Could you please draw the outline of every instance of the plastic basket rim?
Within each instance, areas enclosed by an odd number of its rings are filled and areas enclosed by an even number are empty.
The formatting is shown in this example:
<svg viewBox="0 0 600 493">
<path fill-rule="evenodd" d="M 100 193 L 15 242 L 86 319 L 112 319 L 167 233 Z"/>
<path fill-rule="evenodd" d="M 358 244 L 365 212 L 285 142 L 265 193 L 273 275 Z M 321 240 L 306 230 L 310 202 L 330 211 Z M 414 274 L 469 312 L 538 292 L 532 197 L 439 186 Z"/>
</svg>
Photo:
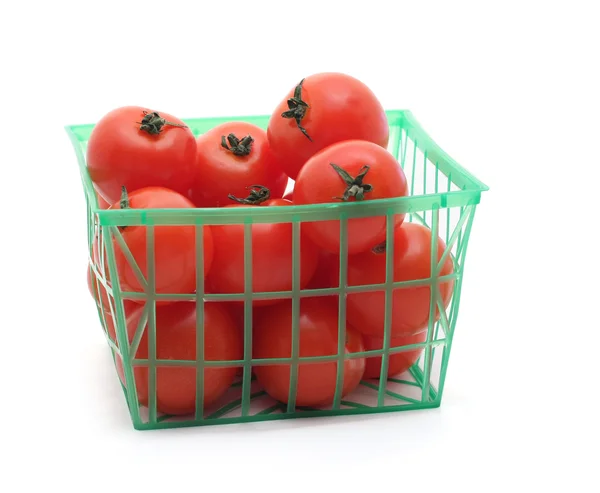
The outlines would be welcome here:
<svg viewBox="0 0 600 493">
<path fill-rule="evenodd" d="M 95 123 L 65 125 L 65 129 L 75 150 L 85 193 L 93 214 L 97 215 L 100 225 L 107 226 L 146 224 L 217 224 L 241 222 L 240 217 L 245 222 L 295 222 L 300 220 L 307 221 L 347 218 L 385 214 L 401 214 L 456 206 L 475 205 L 479 203 L 482 192 L 488 191 L 489 187 L 461 165 L 441 148 L 426 132 L 410 110 L 402 109 L 385 110 L 390 127 L 397 125 L 402 127 L 420 150 L 426 149 L 437 156 L 436 165 L 447 177 L 449 172 L 455 177 L 460 176 L 464 186 L 459 190 L 356 202 L 347 202 L 262 208 L 258 207 L 176 209 L 164 208 L 138 210 L 100 209 L 88 171 L 85 157 L 81 149 L 81 140 L 78 135 L 79 130 L 94 128 Z M 225 121 L 269 120 L 270 115 L 247 115 L 245 116 L 231 116 L 182 118 L 183 122 L 192 127 L 199 124 L 212 122 L 216 125 Z M 317 217 L 325 213 L 325 218 Z"/>
</svg>

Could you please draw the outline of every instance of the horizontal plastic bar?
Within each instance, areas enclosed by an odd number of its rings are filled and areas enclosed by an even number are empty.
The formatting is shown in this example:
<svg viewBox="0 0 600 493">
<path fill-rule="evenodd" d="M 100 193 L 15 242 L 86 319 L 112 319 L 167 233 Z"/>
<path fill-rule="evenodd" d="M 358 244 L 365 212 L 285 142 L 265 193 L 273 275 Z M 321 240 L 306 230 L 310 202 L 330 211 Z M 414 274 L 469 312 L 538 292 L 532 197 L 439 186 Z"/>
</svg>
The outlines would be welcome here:
<svg viewBox="0 0 600 493">
<path fill-rule="evenodd" d="M 347 409 L 338 409 L 334 410 L 322 409 L 306 411 L 297 410 L 292 413 L 262 414 L 258 414 L 241 417 L 233 417 L 175 421 L 161 421 L 157 423 L 134 423 L 134 427 L 138 430 L 147 430 L 160 429 L 181 428 L 208 425 L 217 425 L 279 420 L 350 415 L 373 414 L 391 412 L 437 408 L 440 404 L 439 400 L 430 402 L 420 402 L 416 404 L 403 404 L 380 407 L 359 407 Z"/>
<path fill-rule="evenodd" d="M 95 211 L 101 226 L 185 225 L 215 225 L 306 222 L 314 222 L 332 220 L 340 220 L 343 215 L 350 219 L 364 217 L 383 216 L 389 213 L 404 214 L 442 208 L 459 207 L 478 204 L 480 200 L 480 192 L 476 190 L 456 191 L 355 202 L 284 206 L 260 207 L 167 209 L 120 209 Z"/>
<path fill-rule="evenodd" d="M 253 366 L 267 366 L 274 365 L 289 364 L 295 361 L 292 357 L 273 358 L 242 360 L 204 361 L 204 367 L 239 367 L 249 364 Z M 169 367 L 196 367 L 196 360 L 180 360 L 170 359 L 166 360 L 156 359 L 156 366 Z M 317 363 L 337 361 L 338 359 L 337 353 L 332 355 L 300 357 L 296 360 L 300 363 Z M 372 350 L 345 354 L 344 359 L 354 359 L 364 357 L 382 356 L 384 351 L 383 349 Z M 428 347 L 429 343 L 417 343 L 415 344 L 393 347 L 388 351 L 392 354 Z M 147 359 L 132 359 L 132 366 L 149 366 L 149 360 Z M 430 346 L 436 346 L 445 345 L 446 339 L 431 341 Z"/>
<path fill-rule="evenodd" d="M 343 288 L 331 288 L 309 289 L 302 290 L 296 294 L 301 297 L 316 297 L 349 294 L 354 294 L 377 291 L 384 291 L 387 287 L 386 283 L 377 284 L 350 286 Z M 404 288 L 425 286 L 442 283 L 457 279 L 460 274 L 456 271 L 455 273 L 435 278 L 428 278 L 406 281 L 399 281 L 392 283 L 393 289 L 400 289 Z M 290 299 L 294 296 L 294 291 L 282 291 L 278 292 L 256 292 L 251 295 L 253 300 L 259 300 L 276 299 L 285 298 Z M 203 294 L 204 301 L 244 301 L 247 296 L 243 293 L 235 293 L 233 294 Z M 151 297 L 156 300 L 183 301 L 196 301 L 196 294 L 155 294 Z M 126 299 L 131 299 L 144 300 L 148 298 L 147 293 L 137 292 L 122 292 L 121 296 Z"/>
</svg>

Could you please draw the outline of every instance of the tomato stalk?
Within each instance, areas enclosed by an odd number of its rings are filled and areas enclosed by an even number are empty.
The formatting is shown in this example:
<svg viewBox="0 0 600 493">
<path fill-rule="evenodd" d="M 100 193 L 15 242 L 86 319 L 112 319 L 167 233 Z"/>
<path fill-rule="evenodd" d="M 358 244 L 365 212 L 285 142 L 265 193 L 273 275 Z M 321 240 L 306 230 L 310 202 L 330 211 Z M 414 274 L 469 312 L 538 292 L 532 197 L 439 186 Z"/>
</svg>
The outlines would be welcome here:
<svg viewBox="0 0 600 493">
<path fill-rule="evenodd" d="M 384 241 L 380 243 L 372 248 L 372 252 L 375 254 L 382 254 L 386 252 L 386 249 L 387 245 L 385 239 Z"/>
<path fill-rule="evenodd" d="M 186 125 L 184 125 L 168 121 L 160 116 L 157 112 L 153 112 L 143 111 L 144 116 L 141 122 L 135 122 L 140 125 L 140 130 L 145 131 L 151 135 L 155 135 L 160 134 L 164 125 L 168 125 L 178 127 L 186 128 Z"/>
<path fill-rule="evenodd" d="M 120 208 L 122 209 L 126 209 L 130 208 L 130 204 L 127 191 L 125 186 L 123 184 L 122 189 L 122 191 L 120 201 Z"/>
<path fill-rule="evenodd" d="M 302 85 L 305 79 L 302 79 L 295 89 L 293 97 L 288 99 L 287 103 L 289 110 L 282 113 L 281 115 L 283 118 L 294 119 L 300 131 L 312 142 L 312 138 L 308 134 L 305 128 L 300 124 L 305 115 L 306 111 L 310 106 L 303 100 L 301 95 L 302 91 Z"/>
<path fill-rule="evenodd" d="M 238 198 L 231 194 L 228 195 L 228 198 L 242 204 L 249 205 L 258 205 L 270 198 L 270 191 L 268 188 L 261 185 L 252 185 L 245 188 L 250 190 L 248 197 L 242 199 Z"/>
<path fill-rule="evenodd" d="M 330 164 L 346 184 L 347 186 L 342 197 L 333 197 L 334 199 L 338 199 L 347 202 L 350 197 L 354 197 L 358 201 L 364 200 L 364 193 L 373 191 L 373 186 L 369 184 L 364 184 L 363 179 L 370 169 L 370 165 L 364 165 L 360 170 L 358 175 L 354 178 L 346 171 L 333 163 Z"/>
<path fill-rule="evenodd" d="M 124 185 L 121 187 L 122 193 L 121 191 L 121 196 L 119 204 L 121 209 L 129 209 L 130 207 L 130 203 L 126 187 Z M 126 228 L 126 226 L 122 226 L 119 229 L 123 232 Z"/>
<path fill-rule="evenodd" d="M 237 156 L 244 156 L 248 155 L 251 151 L 254 140 L 249 134 L 240 140 L 234 133 L 230 133 L 227 137 L 223 136 L 221 138 L 221 146 L 232 153 Z"/>
</svg>

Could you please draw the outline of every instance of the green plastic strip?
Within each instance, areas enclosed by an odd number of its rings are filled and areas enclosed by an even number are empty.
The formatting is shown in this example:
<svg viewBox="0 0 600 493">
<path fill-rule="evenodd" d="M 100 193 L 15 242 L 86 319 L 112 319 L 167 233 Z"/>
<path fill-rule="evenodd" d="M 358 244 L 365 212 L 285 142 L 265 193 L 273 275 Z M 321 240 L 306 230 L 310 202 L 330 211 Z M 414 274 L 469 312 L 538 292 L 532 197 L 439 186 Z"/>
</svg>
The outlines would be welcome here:
<svg viewBox="0 0 600 493">
<path fill-rule="evenodd" d="M 343 384 L 345 368 L 346 326 L 346 296 L 341 293 L 338 297 L 338 330 L 337 339 L 338 343 L 337 352 L 337 371 L 336 386 L 332 405 L 332 409 L 339 410 L 343 393 Z M 340 289 L 344 289 L 347 285 L 347 271 L 348 251 L 347 247 L 348 243 L 348 218 L 343 216 L 340 222 L 340 254 L 339 285 Z"/>
<path fill-rule="evenodd" d="M 429 396 L 430 379 L 432 363 L 432 348 L 431 343 L 433 339 L 434 332 L 435 316 L 437 305 L 438 290 L 433 287 L 438 283 L 439 276 L 438 263 L 438 247 L 439 225 L 439 210 L 435 209 L 432 213 L 431 245 L 430 266 L 430 271 L 434 281 L 431 286 L 430 291 L 430 298 L 429 319 L 427 331 L 427 337 L 424 358 L 424 379 L 422 391 L 422 401 L 425 401 Z"/>
<path fill-rule="evenodd" d="M 384 334 L 383 349 L 378 396 L 378 406 L 383 406 L 387 381 L 389 362 L 389 352 L 391 344 L 391 335 L 393 308 L 393 302 L 394 262 L 394 234 L 395 230 L 394 215 L 391 210 L 386 217 L 386 282 L 385 295 Z"/>
<path fill-rule="evenodd" d="M 252 277 L 252 260 L 253 258 L 252 223 L 248 221 L 244 226 L 244 351 L 242 397 L 242 416 L 247 416 L 250 408 L 252 368 L 251 364 L 252 356 L 252 327 L 253 297 L 252 288 L 253 284 Z"/>
<path fill-rule="evenodd" d="M 300 354 L 300 332 L 299 328 L 300 308 L 300 247 L 300 222 L 294 222 L 292 226 L 292 323 L 292 336 L 291 359 L 289 390 L 287 412 L 291 413 L 295 412 L 297 391 L 298 370 L 298 361 Z"/>
<path fill-rule="evenodd" d="M 201 420 L 204 414 L 204 366 L 205 355 L 204 332 L 204 235 L 204 227 L 201 221 L 197 222 L 195 229 L 196 267 L 196 389 L 195 420 Z"/>
<path fill-rule="evenodd" d="M 154 226 L 150 225 L 146 226 L 147 252 L 148 292 L 147 290 L 149 308 L 148 325 L 148 384 L 149 400 L 148 404 L 149 410 L 149 423 L 156 423 L 157 415 L 157 394 L 156 341 L 156 288 L 155 269 Z"/>
</svg>

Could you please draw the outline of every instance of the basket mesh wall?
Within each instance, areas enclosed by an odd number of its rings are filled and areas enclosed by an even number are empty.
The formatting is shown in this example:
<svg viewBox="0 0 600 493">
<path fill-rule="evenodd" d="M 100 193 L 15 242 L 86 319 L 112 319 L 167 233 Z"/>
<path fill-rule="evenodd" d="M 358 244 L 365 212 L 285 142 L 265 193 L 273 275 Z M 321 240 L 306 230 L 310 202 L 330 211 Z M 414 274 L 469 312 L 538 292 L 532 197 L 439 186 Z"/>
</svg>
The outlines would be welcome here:
<svg viewBox="0 0 600 493">
<path fill-rule="evenodd" d="M 88 240 L 92 278 L 97 295 L 98 315 L 120 376 L 134 426 L 143 429 L 267 420 L 271 419 L 408 410 L 437 407 L 441 402 L 453 336 L 457 323 L 465 258 L 475 212 L 481 192 L 488 188 L 470 175 L 433 143 L 407 111 L 389 111 L 390 151 L 402 165 L 410 187 L 410 197 L 401 200 L 390 199 L 368 208 L 345 204 L 327 209 L 286 207 L 290 211 L 273 213 L 266 208 L 241 217 L 239 212 L 190 210 L 180 214 L 157 211 L 103 211 L 98 209 L 93 189 L 85 168 L 85 149 L 92 125 L 67 127 L 79 161 L 88 207 Z M 346 287 L 346 251 L 341 254 L 340 288 L 301 290 L 299 286 L 299 253 L 302 222 L 332 219 L 340 220 L 342 245 L 346 240 L 348 221 L 353 218 L 374 215 L 386 216 L 389 226 L 397 213 L 406 213 L 405 221 L 421 223 L 444 241 L 446 248 L 438 262 L 437 242 L 432 242 L 431 278 L 394 283 L 392 276 L 393 256 L 387 255 L 387 278 L 385 284 Z M 298 322 L 294 321 L 292 332 L 296 338 L 289 357 L 270 361 L 252 359 L 252 300 L 264 298 L 291 298 L 293 312 L 298 313 L 302 298 L 309 296 L 335 296 L 339 311 L 338 354 L 306 358 L 299 357 L 297 340 Z M 299 364 L 331 362 L 341 368 L 345 357 L 382 356 L 382 375 L 386 374 L 390 354 L 422 348 L 418 361 L 405 373 L 388 378 L 365 380 L 351 393 L 342 397 L 343 371 L 338 371 L 336 391 L 332 405 L 310 408 L 295 406 L 295 397 Z M 166 224 L 195 225 L 197 252 L 197 284 L 195 293 L 156 295 L 154 288 L 154 238 L 156 229 Z M 202 250 L 203 226 L 212 224 L 243 224 L 245 236 L 245 278 L 246 292 L 237 294 L 208 294 L 204 285 Z M 291 222 L 293 238 L 293 287 L 291 291 L 272 293 L 252 293 L 252 245 L 251 239 L 252 225 L 261 222 Z M 344 350 L 346 319 L 346 295 L 368 290 L 385 292 L 386 341 L 382 349 L 347 355 Z M 156 357 L 156 300 L 188 301 L 197 303 L 196 360 L 161 360 Z M 204 361 L 203 304 L 211 301 L 244 302 L 244 354 L 240 361 Z M 438 320 L 431 317 L 422 343 L 389 349 L 389 334 L 393 314 L 391 302 L 393 290 L 428 285 L 432 290 L 430 315 L 439 310 Z M 196 379 L 196 414 L 185 416 L 170 416 L 157 411 L 156 383 L 163 368 L 188 368 L 187 378 Z M 136 296 L 147 303 L 133 338 L 128 336 L 125 324 L 125 303 L 117 281 L 109 287 L 107 279 L 118 279 L 115 263 L 115 248 L 122 248 L 146 292 Z M 291 367 L 289 399 L 287 404 L 275 401 L 259 386 L 252 373 L 252 368 L 259 364 L 285 364 Z M 241 374 L 221 399 L 210 406 L 203 406 L 204 371 L 209 367 L 239 366 Z M 123 225 L 144 225 L 147 236 L 148 269 L 145 276 L 129 252 L 120 230 Z M 134 378 L 135 367 L 148 367 L 148 405 L 140 405 Z M 195 136 L 227 120 L 226 119 L 186 120 Z M 446 308 L 442 303 L 438 283 L 454 281 L 452 298 Z M 145 331 L 148 338 L 148 358 L 134 358 Z M 453 273 L 441 278 L 439 270 L 448 257 L 453 261 Z M 268 117 L 247 117 L 242 119 L 266 128 Z M 393 228 L 388 227 L 387 236 L 388 252 L 393 249 Z M 93 254 L 94 242 L 103 255 Z M 137 293 L 125 293 L 129 299 Z"/>
</svg>

